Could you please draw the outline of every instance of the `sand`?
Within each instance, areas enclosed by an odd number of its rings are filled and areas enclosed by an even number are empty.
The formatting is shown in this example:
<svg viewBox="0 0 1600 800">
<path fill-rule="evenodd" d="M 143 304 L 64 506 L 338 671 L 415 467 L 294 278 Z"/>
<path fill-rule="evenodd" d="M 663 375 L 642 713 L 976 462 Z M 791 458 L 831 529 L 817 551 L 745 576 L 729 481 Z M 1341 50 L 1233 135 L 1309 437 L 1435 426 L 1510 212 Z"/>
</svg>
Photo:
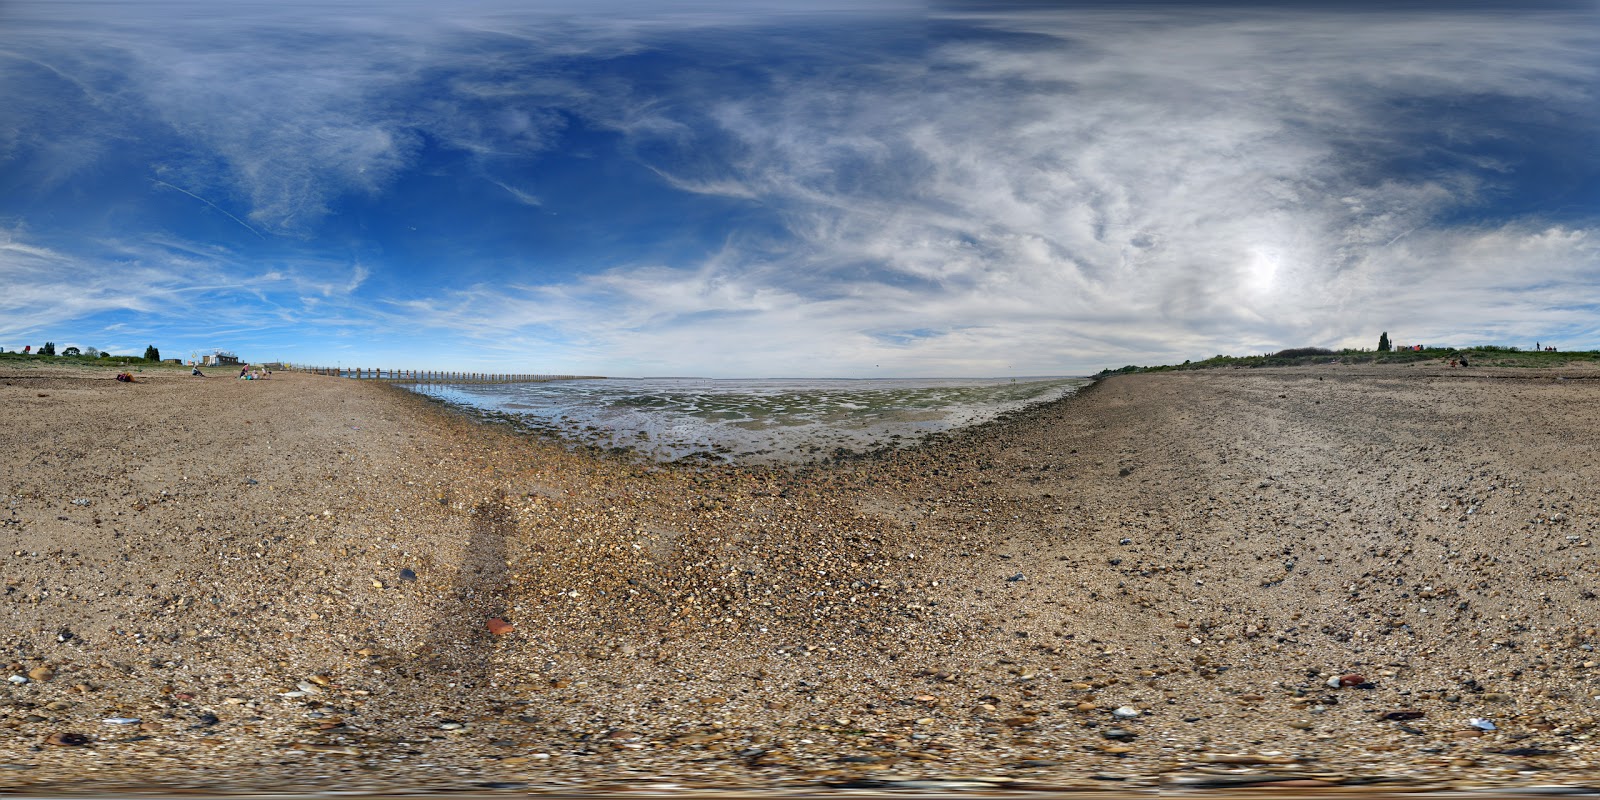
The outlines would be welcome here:
<svg viewBox="0 0 1600 800">
<path fill-rule="evenodd" d="M 1290 782 L 1295 788 L 1595 785 L 1600 694 L 1600 563 L 1596 549 L 1600 375 L 1592 371 L 1456 370 L 1437 364 L 1185 372 L 1112 377 L 1074 397 L 888 456 L 798 469 L 671 468 L 576 452 L 475 421 L 391 386 L 291 373 L 262 382 L 151 371 L 129 386 L 98 370 L 35 369 L 0 365 L 0 556 L 0 679 L 0 713 L 0 787 L 16 791 L 209 790 L 542 790 L 620 786 L 1156 789 Z"/>
</svg>

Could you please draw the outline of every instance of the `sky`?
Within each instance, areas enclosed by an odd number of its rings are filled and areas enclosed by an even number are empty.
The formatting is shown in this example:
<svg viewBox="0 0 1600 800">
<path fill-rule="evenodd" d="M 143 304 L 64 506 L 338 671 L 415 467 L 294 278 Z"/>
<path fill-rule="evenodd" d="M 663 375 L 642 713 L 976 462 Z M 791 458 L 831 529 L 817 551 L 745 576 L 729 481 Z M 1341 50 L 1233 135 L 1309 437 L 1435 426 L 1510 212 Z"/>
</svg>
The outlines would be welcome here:
<svg viewBox="0 0 1600 800">
<path fill-rule="evenodd" d="M 0 0 L 0 346 L 73 345 L 136 355 L 153 343 L 169 358 L 225 348 L 252 362 L 629 376 L 864 377 L 1061 375 L 1304 346 L 1372 348 L 1385 330 L 1396 343 L 1600 348 L 1600 5 L 1592 2 L 1043 3 L 785 2 L 552 2 Z"/>
</svg>

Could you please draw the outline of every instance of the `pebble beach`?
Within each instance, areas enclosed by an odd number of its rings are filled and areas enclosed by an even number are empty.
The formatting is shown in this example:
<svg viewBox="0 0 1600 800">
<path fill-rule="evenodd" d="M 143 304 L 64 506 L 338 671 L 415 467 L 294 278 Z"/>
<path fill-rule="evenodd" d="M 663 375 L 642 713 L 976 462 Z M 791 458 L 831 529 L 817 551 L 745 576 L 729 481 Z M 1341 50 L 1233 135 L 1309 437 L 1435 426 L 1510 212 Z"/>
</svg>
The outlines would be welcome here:
<svg viewBox="0 0 1600 800">
<path fill-rule="evenodd" d="M 257 382 L 150 370 L 124 385 L 110 371 L 0 365 L 0 731 L 0 792 L 602 792 L 625 788 L 807 792 L 845 788 L 934 792 L 1454 792 L 1600 786 L 1600 530 L 1600 370 L 1465 369 L 1422 363 L 1132 374 L 1102 380 L 1073 396 L 873 457 L 801 466 L 664 465 L 587 451 L 482 422 L 397 387 L 291 372 Z"/>
</svg>

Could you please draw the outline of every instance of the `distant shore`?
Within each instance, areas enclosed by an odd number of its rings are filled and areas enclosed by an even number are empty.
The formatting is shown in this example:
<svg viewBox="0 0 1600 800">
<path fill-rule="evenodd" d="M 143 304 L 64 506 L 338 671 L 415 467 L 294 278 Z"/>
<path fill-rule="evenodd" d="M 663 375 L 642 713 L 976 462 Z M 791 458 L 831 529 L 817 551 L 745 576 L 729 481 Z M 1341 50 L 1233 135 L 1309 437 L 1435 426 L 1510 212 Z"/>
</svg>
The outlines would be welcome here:
<svg viewBox="0 0 1600 800">
<path fill-rule="evenodd" d="M 832 465 L 797 469 L 679 468 L 591 456 L 473 422 L 388 386 L 287 372 L 256 382 L 151 370 L 129 385 L 93 371 L 12 369 L 0 361 L 0 399 L 11 413 L 0 435 L 0 550 L 6 555 L 0 629 L 9 681 L 0 685 L 0 787 L 26 792 L 148 789 L 413 791 L 671 784 L 688 787 L 1068 787 L 1140 791 L 1292 781 L 1281 789 L 1373 785 L 1448 788 L 1591 784 L 1600 766 L 1593 701 L 1600 583 L 1593 547 L 1600 465 L 1591 453 L 1600 392 L 1589 371 L 1344 365 L 1129 375 L 925 445 Z"/>
</svg>

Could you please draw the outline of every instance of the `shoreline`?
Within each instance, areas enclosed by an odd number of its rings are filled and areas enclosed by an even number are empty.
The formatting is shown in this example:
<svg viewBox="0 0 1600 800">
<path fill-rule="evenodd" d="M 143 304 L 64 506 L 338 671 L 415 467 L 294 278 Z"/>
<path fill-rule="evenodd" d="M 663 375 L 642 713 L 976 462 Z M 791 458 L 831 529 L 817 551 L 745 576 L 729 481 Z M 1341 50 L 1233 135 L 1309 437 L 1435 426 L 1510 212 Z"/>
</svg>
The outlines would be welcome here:
<svg viewBox="0 0 1600 800">
<path fill-rule="evenodd" d="M 770 435 L 777 429 L 790 435 L 766 439 L 726 434 L 726 427 L 743 428 L 743 423 L 711 423 L 696 442 L 689 439 L 667 440 L 640 427 L 632 437 L 626 436 L 632 428 L 598 417 L 573 420 L 563 416 L 567 428 L 527 411 L 505 410 L 415 389 L 409 385 L 395 383 L 394 387 L 418 394 L 453 411 L 488 424 L 504 426 L 520 434 L 562 444 L 572 450 L 597 457 L 610 457 L 638 463 L 673 464 L 690 467 L 710 466 L 795 469 L 865 459 L 949 437 L 1039 405 L 1069 397 L 1096 380 L 1088 377 L 1039 379 L 1036 383 L 1079 383 L 1051 399 L 992 404 L 1016 406 L 975 421 L 952 423 L 952 427 L 923 431 L 910 419 L 896 423 L 875 422 L 843 427 L 811 422 L 779 423 L 759 430 Z M 981 416 L 991 410 L 955 413 L 950 405 L 940 412 L 944 421 Z M 893 382 L 911 382 L 923 379 L 897 379 Z"/>
<path fill-rule="evenodd" d="M 0 667 L 50 676 L 0 686 L 0 787 L 17 793 L 164 790 L 409 792 L 495 786 L 520 793 L 653 784 L 810 790 L 924 781 L 1125 792 L 1282 779 L 1312 788 L 1591 785 L 1599 771 L 1594 653 L 1600 639 L 1585 619 L 1600 581 L 1592 543 L 1600 468 L 1588 454 L 1600 401 L 1591 383 L 1548 374 L 1515 383 L 1400 368 L 1317 367 L 1121 376 L 917 447 L 806 469 L 687 468 L 592 457 L 476 423 L 412 393 L 284 372 L 265 382 L 160 375 L 130 386 L 76 374 L 20 381 L 0 369 L 0 395 L 16 417 L 0 436 L 0 549 L 5 553 Z M 1355 673 L 1372 688 L 1329 688 L 1327 679 Z M 48 743 L 59 732 L 86 736 L 83 746 Z M 516 628 L 492 635 L 491 616 Z"/>
</svg>

